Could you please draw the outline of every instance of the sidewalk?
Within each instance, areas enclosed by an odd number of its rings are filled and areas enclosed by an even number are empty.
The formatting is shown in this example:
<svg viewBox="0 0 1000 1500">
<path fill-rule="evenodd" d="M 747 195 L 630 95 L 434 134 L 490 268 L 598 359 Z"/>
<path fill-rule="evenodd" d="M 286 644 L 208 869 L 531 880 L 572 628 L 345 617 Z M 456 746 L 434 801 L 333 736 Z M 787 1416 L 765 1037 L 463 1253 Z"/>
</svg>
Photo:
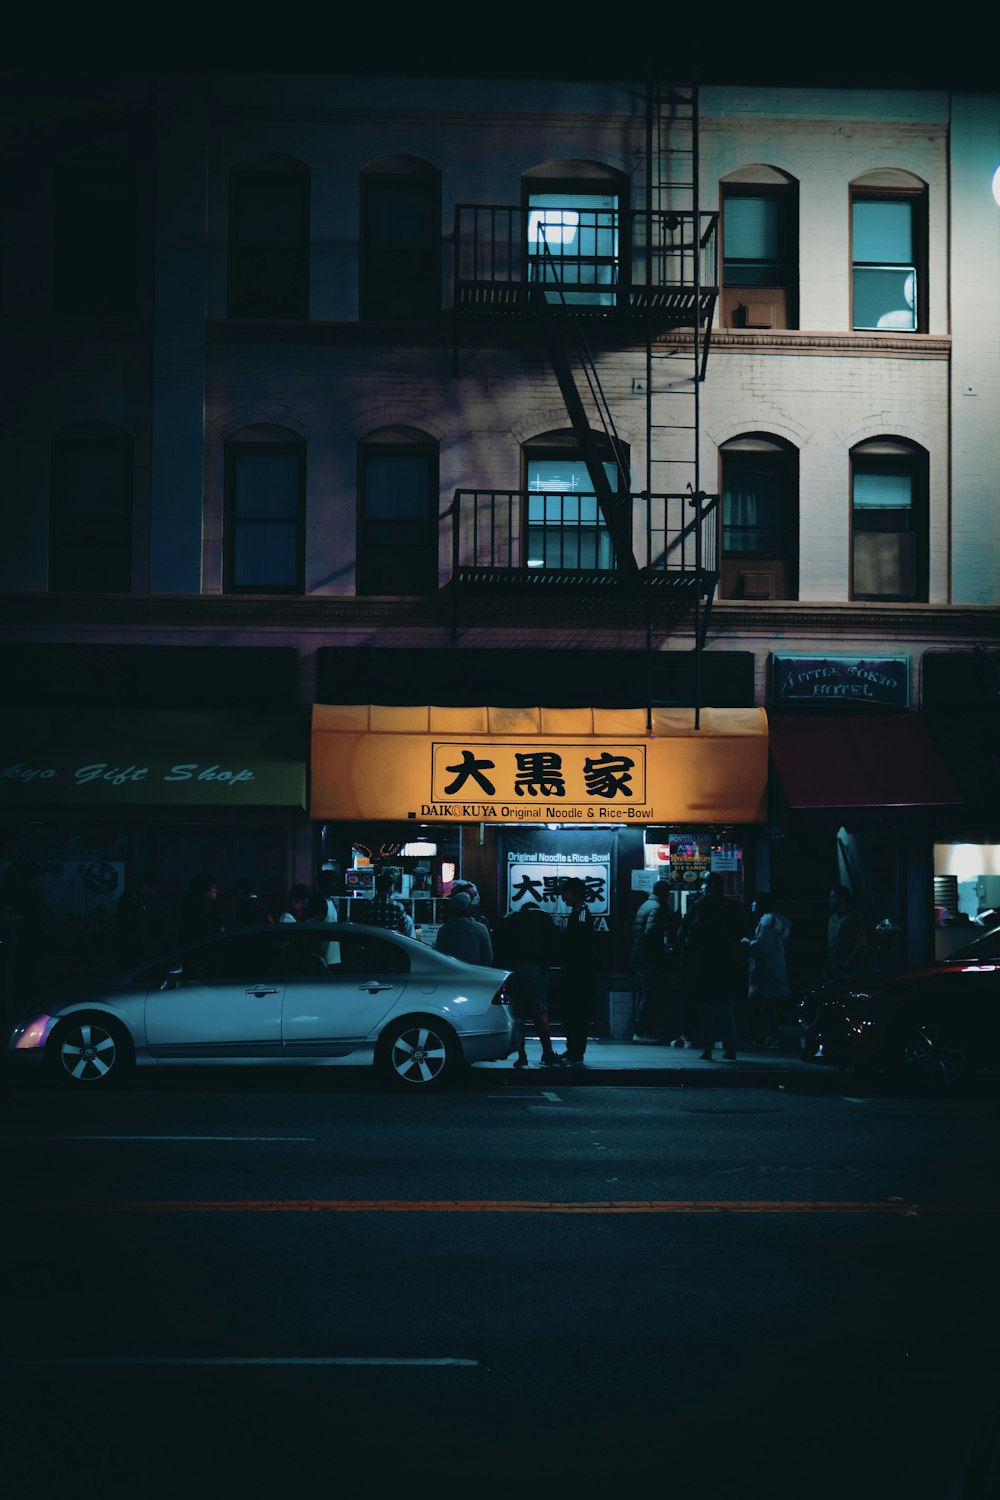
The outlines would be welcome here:
<svg viewBox="0 0 1000 1500">
<path fill-rule="evenodd" d="M 797 1029 L 785 1027 L 777 1050 L 760 1050 L 738 1047 L 736 1061 L 724 1061 L 717 1043 L 713 1062 L 702 1061 L 698 1044 L 676 1049 L 667 1043 L 620 1041 L 592 1037 L 588 1042 L 583 1067 L 542 1067 L 540 1043 L 529 1035 L 526 1046 L 530 1066 L 515 1070 L 513 1059 L 475 1065 L 475 1072 L 502 1076 L 505 1082 L 568 1085 L 670 1083 L 751 1085 L 757 1083 L 774 1085 L 788 1080 L 837 1079 L 840 1071 L 827 1064 L 804 1061 L 800 1055 Z M 557 1031 L 554 1040 L 557 1054 L 564 1050 L 564 1040 Z"/>
</svg>

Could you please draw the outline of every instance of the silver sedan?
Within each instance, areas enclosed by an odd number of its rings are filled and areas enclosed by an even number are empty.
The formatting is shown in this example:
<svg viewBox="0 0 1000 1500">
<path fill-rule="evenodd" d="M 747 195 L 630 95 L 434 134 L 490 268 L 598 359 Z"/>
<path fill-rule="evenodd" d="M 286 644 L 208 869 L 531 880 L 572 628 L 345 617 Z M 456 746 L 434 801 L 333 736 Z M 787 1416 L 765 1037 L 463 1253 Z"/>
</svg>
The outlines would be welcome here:
<svg viewBox="0 0 1000 1500">
<path fill-rule="evenodd" d="M 139 1066 L 187 1065 L 374 1066 L 388 1083 L 417 1092 L 446 1084 L 468 1063 L 504 1059 L 512 1050 L 513 1017 L 506 1000 L 507 971 L 464 963 L 396 933 L 355 924 L 288 924 L 237 929 L 169 953 L 122 977 L 49 1004 L 44 1011 L 19 1021 L 7 1044 L 13 1060 L 43 1062 L 56 1081 L 83 1091 L 108 1088 Z"/>
</svg>

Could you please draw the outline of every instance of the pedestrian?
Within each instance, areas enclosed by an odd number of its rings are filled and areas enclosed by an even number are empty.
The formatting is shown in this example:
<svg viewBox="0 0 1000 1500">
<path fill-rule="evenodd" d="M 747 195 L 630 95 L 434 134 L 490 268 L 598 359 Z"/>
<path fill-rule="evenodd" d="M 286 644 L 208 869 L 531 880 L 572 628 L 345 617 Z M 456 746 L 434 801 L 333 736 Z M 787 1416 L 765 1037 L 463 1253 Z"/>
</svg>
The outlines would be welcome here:
<svg viewBox="0 0 1000 1500">
<path fill-rule="evenodd" d="M 688 913 L 686 920 L 685 966 L 698 1007 L 699 1032 L 702 1045 L 701 1060 L 712 1061 L 715 1042 L 721 1039 L 724 1059 L 736 1060 L 735 999 L 744 989 L 746 983 L 742 939 L 745 935 L 745 924 L 739 907 L 725 896 L 722 875 L 714 871 L 705 880 L 701 898 Z"/>
<path fill-rule="evenodd" d="M 245 878 L 237 881 L 234 890 L 234 898 L 231 925 L 238 927 L 250 926 L 265 923 L 268 918 L 261 901 L 259 889 L 254 881 Z"/>
<path fill-rule="evenodd" d="M 437 951 L 457 958 L 465 962 L 487 966 L 493 964 L 493 951 L 490 936 L 484 924 L 471 918 L 471 901 L 466 894 L 460 893 L 446 898 L 443 904 L 443 921 L 436 936 L 434 946 Z"/>
<path fill-rule="evenodd" d="M 157 954 L 164 945 L 164 912 L 161 901 L 159 877 L 153 871 L 143 871 L 132 887 L 126 889 L 115 906 L 115 951 L 118 962 L 124 970 Z"/>
<path fill-rule="evenodd" d="M 561 1056 L 568 1063 L 576 1066 L 583 1065 L 593 1008 L 596 950 L 593 916 L 587 904 L 585 883 L 580 877 L 569 877 L 561 883 L 560 894 L 563 902 L 569 909 L 559 935 L 558 957 L 559 973 L 559 1016 L 563 1023 L 566 1035 L 566 1050 Z"/>
<path fill-rule="evenodd" d="M 484 925 L 492 938 L 494 934 L 492 926 L 485 916 L 482 910 L 480 893 L 475 883 L 468 880 L 460 879 L 452 883 L 449 894 L 465 894 L 469 896 L 470 902 L 470 916 Z"/>
<path fill-rule="evenodd" d="M 339 882 L 334 870 L 324 869 L 319 872 L 316 881 L 316 902 L 318 919 L 324 922 L 338 922 L 340 918 L 336 896 L 338 890 Z"/>
<path fill-rule="evenodd" d="M 826 978 L 834 978 L 859 972 L 867 966 L 867 936 L 864 920 L 849 888 L 843 884 L 831 888 L 828 899 L 827 950 Z"/>
<path fill-rule="evenodd" d="M 394 899 L 395 879 L 390 871 L 383 871 L 375 876 L 375 896 L 367 906 L 363 920 L 365 924 L 379 927 L 411 937 L 415 935 L 413 920 L 400 901 Z"/>
<path fill-rule="evenodd" d="M 669 882 L 660 880 L 654 884 L 649 895 L 636 912 L 632 928 L 630 960 L 634 978 L 636 1009 L 633 1042 L 659 1038 L 683 1045 L 683 1023 L 677 1000 L 671 992 L 674 953 L 671 938 L 671 891 Z"/>
<path fill-rule="evenodd" d="M 284 908 L 278 918 L 279 925 L 307 921 L 310 915 L 309 907 L 311 894 L 309 887 L 301 883 L 297 883 L 290 888 Z"/>
<path fill-rule="evenodd" d="M 191 880 L 187 895 L 182 905 L 179 921 L 179 940 L 184 943 L 192 942 L 218 935 L 223 929 L 223 922 L 219 899 L 219 893 L 216 877 L 211 874 L 200 874 Z"/>
<path fill-rule="evenodd" d="M 786 916 L 775 910 L 770 892 L 759 892 L 752 903 L 750 916 L 756 920 L 753 937 L 743 939 L 748 960 L 747 1013 L 749 1043 L 755 1048 L 776 1046 L 778 1018 L 791 996 L 786 955 L 786 945 L 791 933 L 791 923 Z"/>
<path fill-rule="evenodd" d="M 529 1065 L 525 1044 L 526 1024 L 533 1024 L 542 1046 L 542 1065 L 551 1066 L 559 1062 L 552 1045 L 548 1014 L 549 972 L 556 957 L 558 930 L 553 919 L 534 902 L 528 901 L 505 916 L 498 925 L 495 946 L 496 962 L 512 971 L 507 990 L 517 1025 L 516 1039 L 517 1057 L 513 1067 L 523 1068 Z"/>
</svg>

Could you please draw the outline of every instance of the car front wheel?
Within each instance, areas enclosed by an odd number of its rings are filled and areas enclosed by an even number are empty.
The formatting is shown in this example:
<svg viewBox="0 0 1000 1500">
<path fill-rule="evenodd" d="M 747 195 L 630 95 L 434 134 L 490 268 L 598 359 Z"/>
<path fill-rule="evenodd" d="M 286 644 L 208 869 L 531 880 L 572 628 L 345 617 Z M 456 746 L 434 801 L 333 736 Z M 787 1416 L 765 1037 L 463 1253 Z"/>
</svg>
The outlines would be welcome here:
<svg viewBox="0 0 1000 1500">
<path fill-rule="evenodd" d="M 397 1022 L 387 1029 L 380 1039 L 376 1060 L 384 1079 L 393 1086 L 405 1089 L 422 1090 L 442 1087 L 458 1073 L 462 1061 L 460 1045 L 451 1029 L 434 1019 L 417 1017 Z"/>
<path fill-rule="evenodd" d="M 55 1082 L 67 1087 L 109 1088 L 119 1083 L 130 1070 L 133 1059 L 132 1047 L 125 1029 L 106 1017 L 75 1016 L 57 1026 L 50 1039 L 46 1051 L 46 1063 Z"/>
</svg>

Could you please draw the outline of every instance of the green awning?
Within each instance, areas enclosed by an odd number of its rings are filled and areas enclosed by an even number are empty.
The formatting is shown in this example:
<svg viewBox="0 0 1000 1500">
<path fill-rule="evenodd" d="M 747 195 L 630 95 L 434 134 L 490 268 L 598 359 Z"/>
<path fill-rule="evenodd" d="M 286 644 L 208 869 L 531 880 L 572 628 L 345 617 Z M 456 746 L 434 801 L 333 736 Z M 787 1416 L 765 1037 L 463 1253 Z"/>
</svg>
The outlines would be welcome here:
<svg viewBox="0 0 1000 1500">
<path fill-rule="evenodd" d="M 309 726 L 308 713 L 296 711 L 221 711 L 216 713 L 160 710 L 147 712 L 107 711 L 83 712 L 53 707 L 7 711 L 0 721 L 0 810 L 28 812 L 46 807 L 115 809 L 142 806 L 162 808 L 305 807 Z"/>
</svg>

